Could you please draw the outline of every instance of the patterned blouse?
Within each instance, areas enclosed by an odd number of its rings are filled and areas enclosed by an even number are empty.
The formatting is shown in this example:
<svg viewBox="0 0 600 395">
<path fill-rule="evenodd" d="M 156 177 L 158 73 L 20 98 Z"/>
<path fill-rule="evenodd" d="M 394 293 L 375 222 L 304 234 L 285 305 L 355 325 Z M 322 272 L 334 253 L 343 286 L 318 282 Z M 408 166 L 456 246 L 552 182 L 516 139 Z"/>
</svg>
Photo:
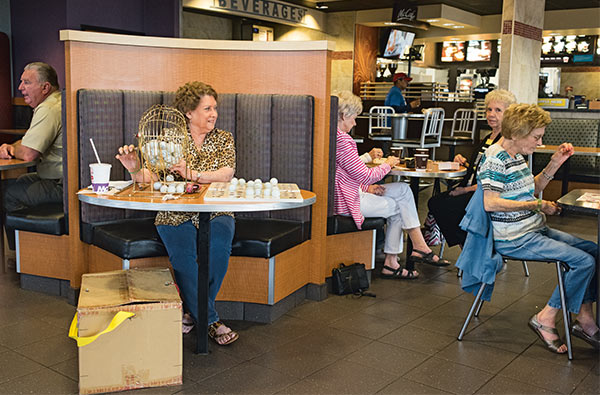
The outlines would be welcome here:
<svg viewBox="0 0 600 395">
<path fill-rule="evenodd" d="M 191 170 L 201 171 L 215 171 L 224 167 L 229 167 L 235 170 L 236 160 L 235 145 L 233 137 L 230 132 L 224 131 L 219 129 L 215 129 L 207 134 L 201 148 L 197 148 L 188 130 L 189 145 L 185 148 L 190 158 L 188 166 Z M 157 213 L 155 220 L 155 225 L 166 225 L 177 226 L 189 220 L 197 227 L 199 226 L 199 214 L 192 212 L 180 212 L 162 211 Z M 210 219 L 220 215 L 229 215 L 233 217 L 233 213 L 229 212 L 218 212 L 211 214 Z M 177 173 L 172 173 L 176 181 L 186 181 L 183 177 Z"/>
</svg>

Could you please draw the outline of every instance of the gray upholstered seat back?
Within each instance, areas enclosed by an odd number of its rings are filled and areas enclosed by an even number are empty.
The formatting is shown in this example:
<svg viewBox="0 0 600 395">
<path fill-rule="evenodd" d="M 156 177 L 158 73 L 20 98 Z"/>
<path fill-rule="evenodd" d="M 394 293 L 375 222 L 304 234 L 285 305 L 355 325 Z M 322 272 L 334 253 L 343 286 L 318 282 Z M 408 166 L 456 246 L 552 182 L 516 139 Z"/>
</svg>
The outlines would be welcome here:
<svg viewBox="0 0 600 395">
<path fill-rule="evenodd" d="M 273 95 L 220 94 L 217 127 L 231 132 L 236 140 L 236 176 L 251 179 L 259 178 L 267 180 L 274 176 L 283 182 L 296 183 L 302 189 L 312 190 L 312 148 L 314 121 L 314 99 L 309 96 Z M 79 162 L 79 187 L 88 186 L 90 181 L 89 164 L 96 160 L 89 139 L 93 138 L 102 161 L 112 164 L 111 180 L 129 179 L 129 176 L 115 156 L 118 147 L 124 144 L 134 144 L 140 117 L 153 104 L 171 104 L 174 98 L 174 92 L 127 91 L 115 90 L 79 90 L 78 95 Z M 135 216 L 146 216 L 150 213 L 104 208 L 81 203 L 81 220 L 86 223 L 120 219 Z M 246 214 L 252 216 L 278 218 L 310 221 L 310 207 L 300 209 Z"/>
<path fill-rule="evenodd" d="M 335 180 L 335 168 L 336 148 L 338 109 L 338 96 L 331 96 L 330 111 L 329 149 L 329 163 L 328 196 L 327 216 L 330 217 L 334 215 L 334 202 Z"/>
</svg>

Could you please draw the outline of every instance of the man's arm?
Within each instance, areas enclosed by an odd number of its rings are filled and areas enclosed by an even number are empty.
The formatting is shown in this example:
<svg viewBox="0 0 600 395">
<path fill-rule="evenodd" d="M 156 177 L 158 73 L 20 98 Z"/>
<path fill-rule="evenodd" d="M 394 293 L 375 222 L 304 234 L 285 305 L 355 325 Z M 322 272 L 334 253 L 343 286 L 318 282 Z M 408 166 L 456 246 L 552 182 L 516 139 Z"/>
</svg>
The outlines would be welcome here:
<svg viewBox="0 0 600 395">
<path fill-rule="evenodd" d="M 21 140 L 20 140 L 12 144 L 2 144 L 0 147 L 0 159 L 6 159 L 17 158 L 26 161 L 34 161 L 40 157 L 40 152 L 34 149 L 28 147 L 21 144 Z"/>
</svg>

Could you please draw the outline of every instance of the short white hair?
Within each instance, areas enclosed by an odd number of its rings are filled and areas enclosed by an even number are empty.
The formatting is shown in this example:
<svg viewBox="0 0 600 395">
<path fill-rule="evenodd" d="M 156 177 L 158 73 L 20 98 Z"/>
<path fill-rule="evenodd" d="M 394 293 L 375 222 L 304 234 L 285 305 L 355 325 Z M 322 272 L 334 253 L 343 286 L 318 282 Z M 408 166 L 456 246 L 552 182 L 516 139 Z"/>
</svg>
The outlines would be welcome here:
<svg viewBox="0 0 600 395">
<path fill-rule="evenodd" d="M 349 91 L 343 91 L 333 94 L 338 97 L 338 120 L 340 120 L 344 117 L 348 117 L 362 113 L 363 107 L 362 102 L 360 98 Z"/>
</svg>

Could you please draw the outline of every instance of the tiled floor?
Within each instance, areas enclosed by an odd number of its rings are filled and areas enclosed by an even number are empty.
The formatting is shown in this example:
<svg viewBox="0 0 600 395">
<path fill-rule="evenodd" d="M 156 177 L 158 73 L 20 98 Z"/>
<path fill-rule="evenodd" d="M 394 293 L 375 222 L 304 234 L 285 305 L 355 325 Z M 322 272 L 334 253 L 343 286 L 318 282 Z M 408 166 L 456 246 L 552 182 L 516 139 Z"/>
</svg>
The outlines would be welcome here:
<svg viewBox="0 0 600 395">
<path fill-rule="evenodd" d="M 231 346 L 220 348 L 211 343 L 211 352 L 208 356 L 193 355 L 194 337 L 189 335 L 184 338 L 184 382 L 182 386 L 139 390 L 138 393 L 153 393 L 364 394 L 372 393 L 393 394 L 524 394 L 551 393 L 598 394 L 600 386 L 599 354 L 578 339 L 574 339 L 574 360 L 547 352 L 526 325 L 527 319 L 545 303 L 555 285 L 554 266 L 536 263 L 530 264 L 531 277 L 524 278 L 520 262 L 511 262 L 499 276 L 491 304 L 485 304 L 479 319 L 474 319 L 463 341 L 456 341 L 460 326 L 471 304 L 472 296 L 462 293 L 454 267 L 442 268 L 420 265 L 421 279 L 410 281 L 374 279 L 371 290 L 377 294 L 376 298 L 360 298 L 331 296 L 323 302 L 306 302 L 270 325 L 235 322 L 230 323 L 240 334 L 240 339 Z M 67 337 L 67 329 L 76 309 L 62 299 L 19 289 L 17 274 L 0 274 L 0 394 L 21 393 L 46 393 L 57 394 L 77 392 L 77 351 L 74 342 Z M 596 241 L 596 219 L 585 217 L 551 218 L 553 226 Z M 459 249 L 451 248 L 445 256 L 455 261 Z"/>
</svg>

